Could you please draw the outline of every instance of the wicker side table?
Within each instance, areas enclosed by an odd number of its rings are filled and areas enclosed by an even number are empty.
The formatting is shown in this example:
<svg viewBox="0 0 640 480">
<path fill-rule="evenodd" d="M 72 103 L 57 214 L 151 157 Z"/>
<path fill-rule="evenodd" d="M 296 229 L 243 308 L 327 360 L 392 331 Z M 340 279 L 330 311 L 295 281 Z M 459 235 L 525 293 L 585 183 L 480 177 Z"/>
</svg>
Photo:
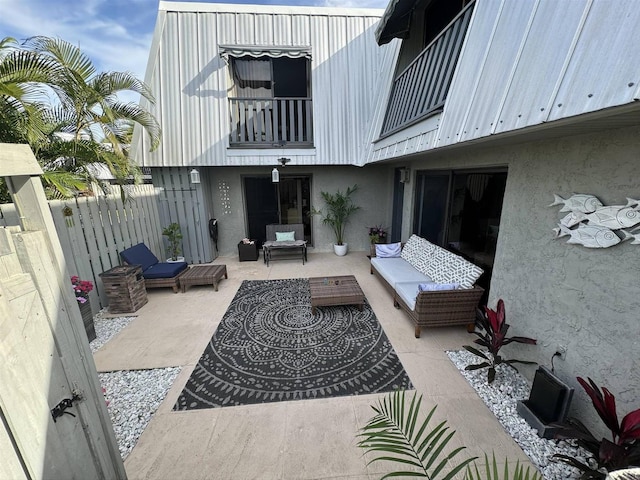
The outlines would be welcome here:
<svg viewBox="0 0 640 480">
<path fill-rule="evenodd" d="M 142 276 L 142 271 L 140 265 L 124 265 L 115 267 L 100 274 L 109 302 L 108 309 L 109 313 L 127 313 L 134 312 L 148 302 L 145 286 L 145 282 Z"/>
</svg>

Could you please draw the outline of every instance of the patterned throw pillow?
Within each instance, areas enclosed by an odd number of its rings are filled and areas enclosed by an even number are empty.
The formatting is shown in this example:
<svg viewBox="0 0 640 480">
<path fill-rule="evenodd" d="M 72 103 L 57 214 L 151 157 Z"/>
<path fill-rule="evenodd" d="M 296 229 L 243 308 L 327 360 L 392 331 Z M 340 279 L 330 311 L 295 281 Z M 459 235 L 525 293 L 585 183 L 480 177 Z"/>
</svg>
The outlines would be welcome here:
<svg viewBox="0 0 640 480">
<path fill-rule="evenodd" d="M 276 241 L 295 241 L 295 233 L 296 232 L 293 231 L 289 232 L 275 232 L 276 237 Z"/>
</svg>

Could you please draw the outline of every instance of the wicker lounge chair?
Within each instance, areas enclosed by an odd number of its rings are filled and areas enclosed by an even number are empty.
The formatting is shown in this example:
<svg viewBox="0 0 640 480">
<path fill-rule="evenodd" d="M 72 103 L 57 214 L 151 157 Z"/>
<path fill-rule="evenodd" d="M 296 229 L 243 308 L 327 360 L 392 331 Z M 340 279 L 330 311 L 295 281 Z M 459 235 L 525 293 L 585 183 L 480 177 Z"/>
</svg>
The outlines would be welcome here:
<svg viewBox="0 0 640 480">
<path fill-rule="evenodd" d="M 176 294 L 179 290 L 179 277 L 187 270 L 188 266 L 186 262 L 159 262 L 158 258 L 154 255 L 144 243 L 140 243 L 120 252 L 120 256 L 123 261 L 130 265 L 141 265 L 142 269 L 142 275 L 145 281 L 145 288 L 172 287 Z"/>
</svg>

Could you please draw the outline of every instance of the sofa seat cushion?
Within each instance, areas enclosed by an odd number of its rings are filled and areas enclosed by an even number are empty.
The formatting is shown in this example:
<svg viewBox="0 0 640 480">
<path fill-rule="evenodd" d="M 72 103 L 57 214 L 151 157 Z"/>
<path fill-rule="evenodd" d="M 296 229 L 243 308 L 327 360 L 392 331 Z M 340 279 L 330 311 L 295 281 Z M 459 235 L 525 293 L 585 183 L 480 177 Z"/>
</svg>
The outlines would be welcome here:
<svg viewBox="0 0 640 480">
<path fill-rule="evenodd" d="M 187 268 L 188 264 L 185 262 L 174 262 L 166 263 L 162 262 L 151 266 L 143 271 L 143 278 L 148 279 L 171 278 L 177 275 L 181 272 Z"/>
<path fill-rule="evenodd" d="M 431 278 L 415 269 L 412 265 L 401 258 L 381 258 L 375 257 L 370 260 L 372 264 L 382 277 L 390 286 L 395 288 L 397 282 L 407 282 L 424 283 L 433 282 Z"/>
</svg>

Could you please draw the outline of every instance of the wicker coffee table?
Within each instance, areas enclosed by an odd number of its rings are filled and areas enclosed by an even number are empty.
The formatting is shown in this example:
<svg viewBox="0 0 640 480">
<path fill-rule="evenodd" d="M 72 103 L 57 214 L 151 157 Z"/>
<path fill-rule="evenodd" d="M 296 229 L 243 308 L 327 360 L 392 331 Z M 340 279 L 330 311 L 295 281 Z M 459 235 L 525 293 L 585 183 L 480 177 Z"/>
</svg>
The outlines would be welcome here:
<svg viewBox="0 0 640 480">
<path fill-rule="evenodd" d="M 309 279 L 311 298 L 312 314 L 315 314 L 316 306 L 357 305 L 362 312 L 364 301 L 364 295 L 356 279 L 352 274 L 347 276 L 315 277 Z"/>
<path fill-rule="evenodd" d="M 195 285 L 206 285 L 213 284 L 215 291 L 218 291 L 218 284 L 222 277 L 228 278 L 226 267 L 226 265 L 196 265 L 189 267 L 180 278 L 180 284 L 182 292 L 185 293 L 188 287 Z"/>
</svg>

